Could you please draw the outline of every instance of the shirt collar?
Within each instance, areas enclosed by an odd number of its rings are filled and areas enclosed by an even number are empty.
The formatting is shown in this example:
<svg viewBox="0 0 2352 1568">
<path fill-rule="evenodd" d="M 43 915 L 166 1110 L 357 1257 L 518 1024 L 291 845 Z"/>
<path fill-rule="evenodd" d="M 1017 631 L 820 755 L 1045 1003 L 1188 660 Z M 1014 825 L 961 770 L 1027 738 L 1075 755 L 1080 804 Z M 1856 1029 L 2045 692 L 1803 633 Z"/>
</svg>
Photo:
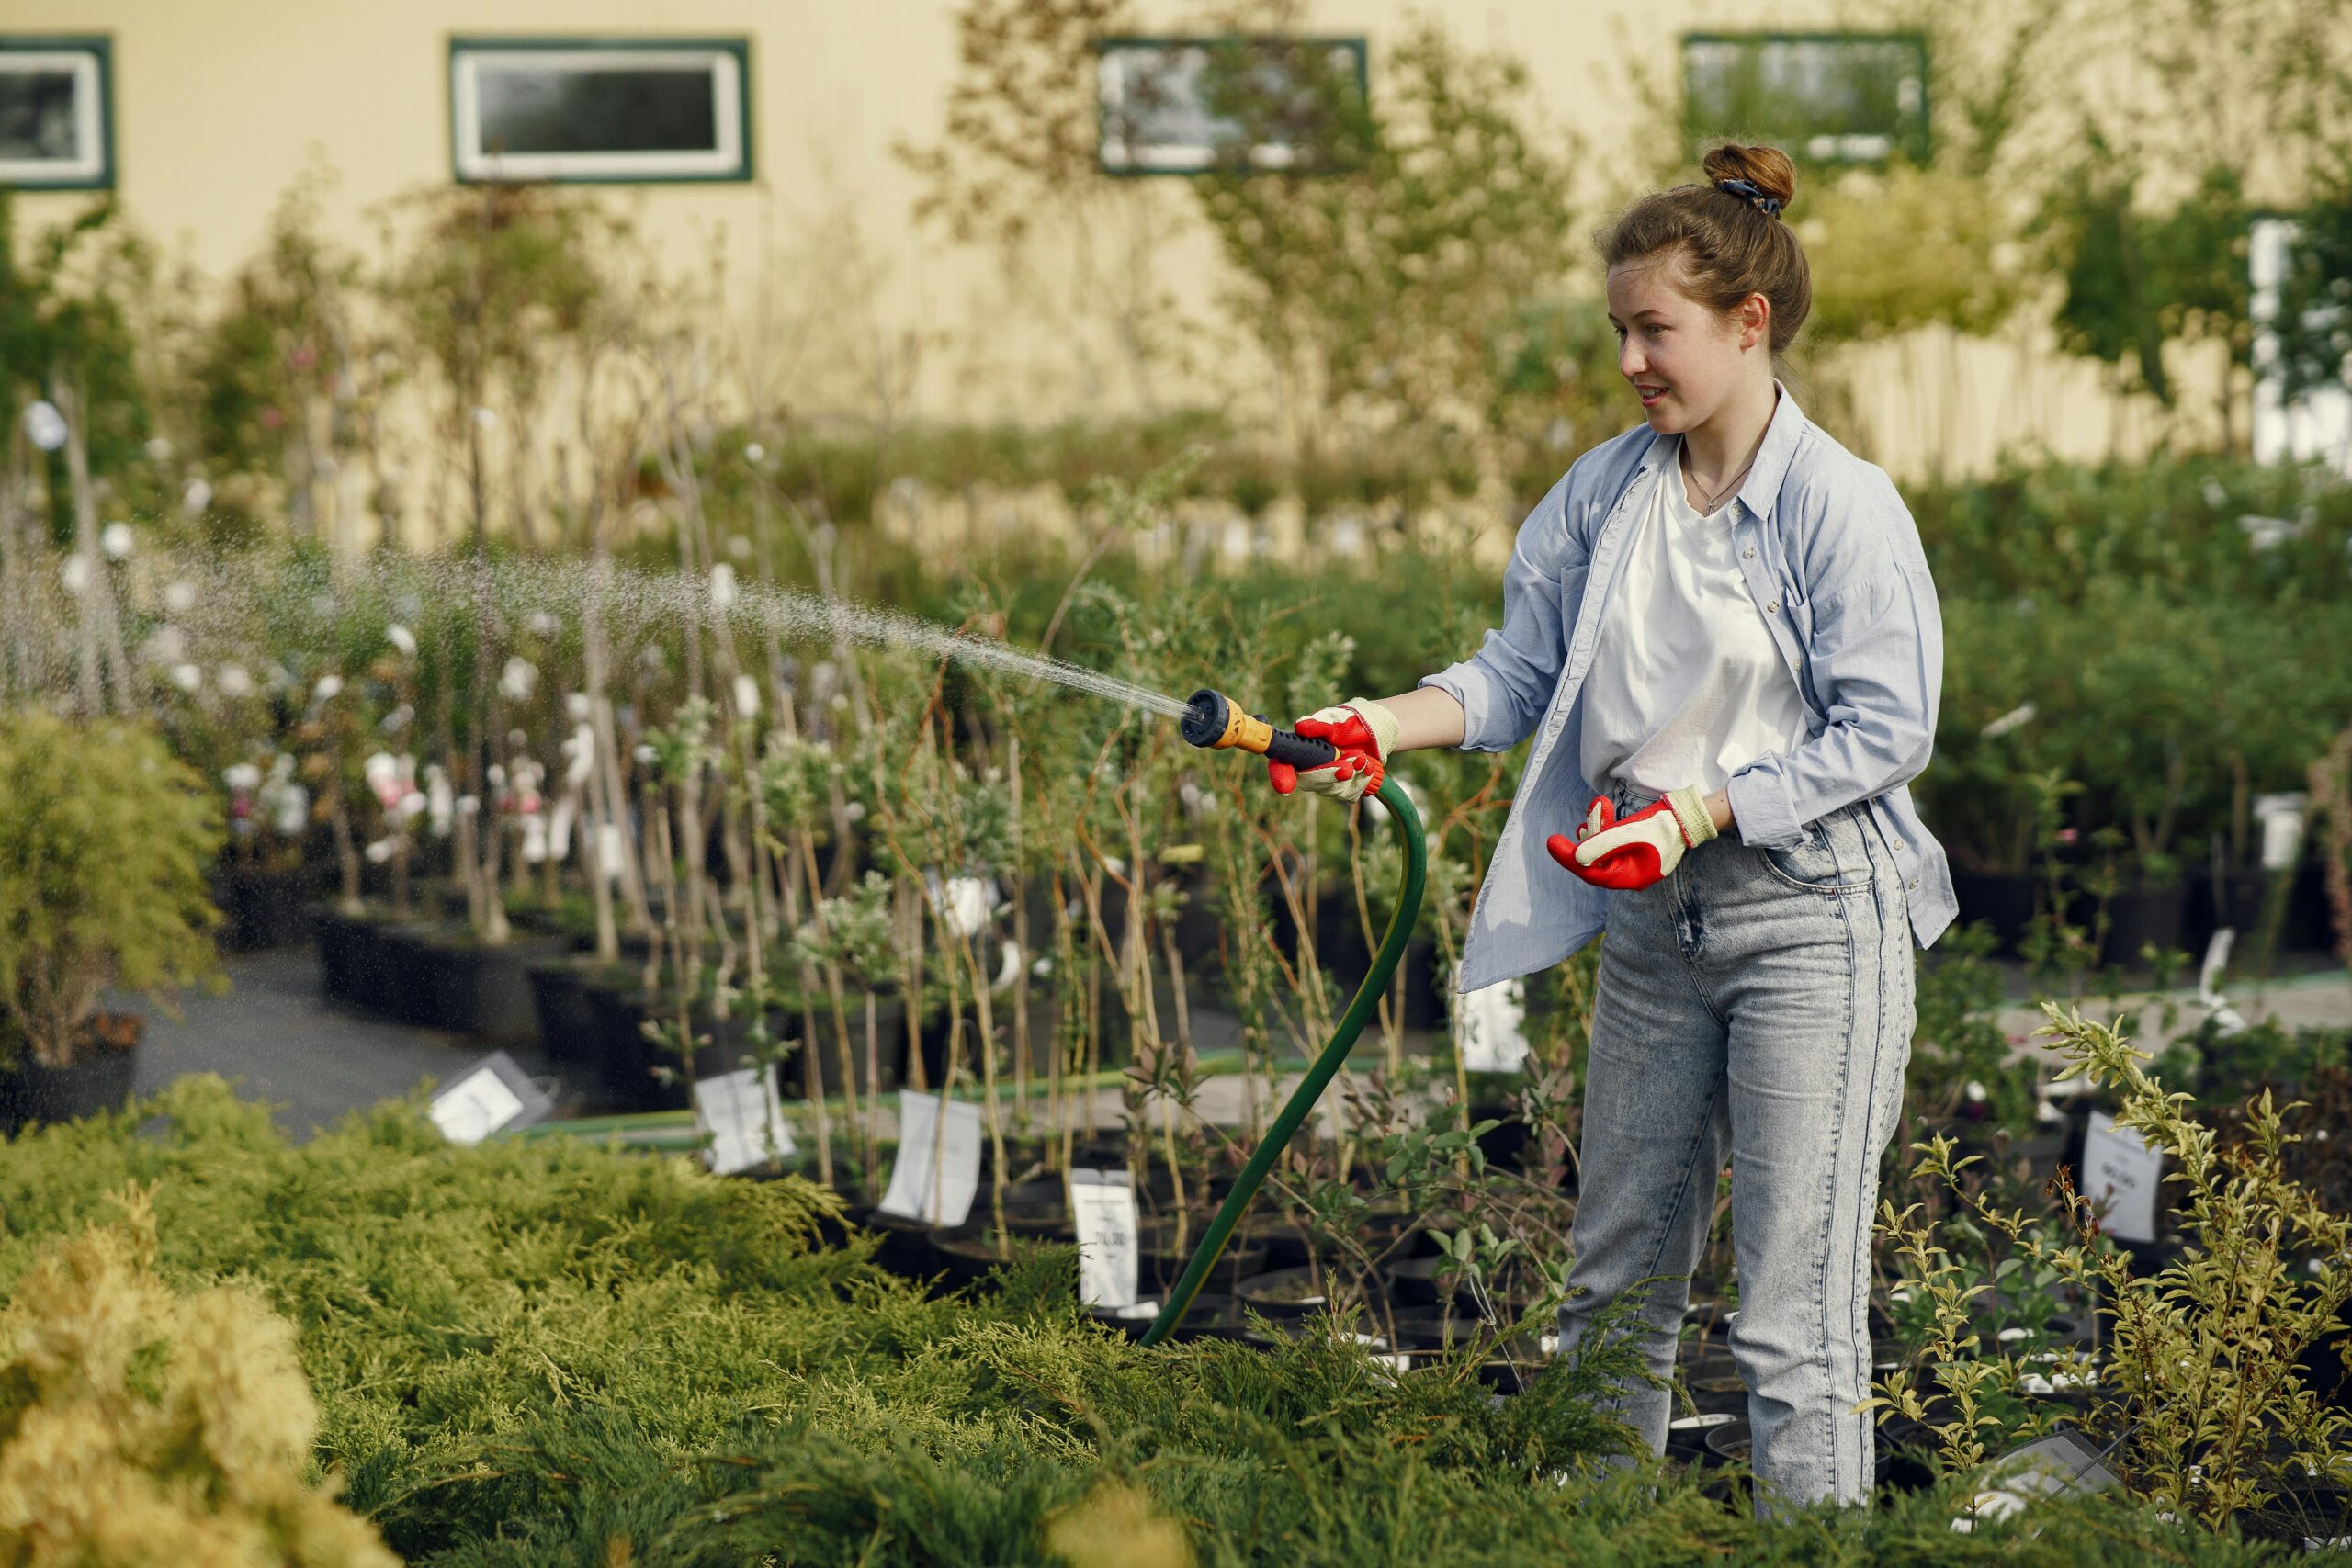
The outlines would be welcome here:
<svg viewBox="0 0 2352 1568">
<path fill-rule="evenodd" d="M 1791 465 L 1806 419 L 1793 398 L 1776 377 L 1774 384 L 1778 395 L 1771 418 L 1755 460 L 1736 496 L 1737 501 L 1760 520 L 1769 515 Z"/>
<path fill-rule="evenodd" d="M 1775 377 L 1776 400 L 1773 413 L 1748 473 L 1736 494 L 1735 500 L 1760 520 L 1769 515 L 1791 464 L 1805 417 L 1787 388 Z M 1647 473 L 1672 449 L 1665 436 L 1653 431 L 1637 472 Z"/>
</svg>

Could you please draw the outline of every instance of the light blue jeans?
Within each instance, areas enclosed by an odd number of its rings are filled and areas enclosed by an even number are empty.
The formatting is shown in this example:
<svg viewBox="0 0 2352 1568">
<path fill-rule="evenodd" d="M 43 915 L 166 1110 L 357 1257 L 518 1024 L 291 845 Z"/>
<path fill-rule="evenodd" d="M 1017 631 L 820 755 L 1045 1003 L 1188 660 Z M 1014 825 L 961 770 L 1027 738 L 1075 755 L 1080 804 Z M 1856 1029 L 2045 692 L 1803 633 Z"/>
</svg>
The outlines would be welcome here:
<svg viewBox="0 0 2352 1568">
<path fill-rule="evenodd" d="M 1916 1017 L 1913 940 L 1902 876 L 1864 802 L 1811 823 L 1805 843 L 1788 851 L 1748 848 L 1733 829 L 1687 852 L 1671 874 L 1647 888 L 1610 895 L 1585 1088 L 1570 1301 L 1559 1316 L 1564 1354 L 1600 1303 L 1640 1280 L 1669 1275 L 1650 1286 L 1639 1342 L 1653 1371 L 1667 1376 L 1727 1157 L 1739 1304 L 1729 1344 L 1747 1388 L 1759 1512 L 1770 1500 L 1859 1502 L 1871 1494 L 1875 1427 L 1852 1407 L 1866 1396 L 1871 1358 L 1866 1311 L 1879 1161 L 1896 1122 Z M 1672 1395 L 1639 1386 L 1623 1393 L 1620 1410 L 1655 1451 L 1664 1447 Z M 1615 789 L 1620 814 L 1648 805 L 1648 795 Z"/>
</svg>

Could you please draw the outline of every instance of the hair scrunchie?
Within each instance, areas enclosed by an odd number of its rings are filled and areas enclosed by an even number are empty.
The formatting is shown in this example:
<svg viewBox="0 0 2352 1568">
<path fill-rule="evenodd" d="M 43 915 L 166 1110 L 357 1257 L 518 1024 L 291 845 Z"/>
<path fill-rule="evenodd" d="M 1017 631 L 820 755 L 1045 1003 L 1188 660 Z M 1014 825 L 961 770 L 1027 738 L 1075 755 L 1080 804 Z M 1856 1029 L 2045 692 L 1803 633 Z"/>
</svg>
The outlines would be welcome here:
<svg viewBox="0 0 2352 1568">
<path fill-rule="evenodd" d="M 1768 194 L 1751 181 L 1739 178 L 1728 178 L 1713 181 L 1714 188 L 1744 198 L 1770 216 L 1779 217 L 1782 204 L 1780 198 Z"/>
</svg>

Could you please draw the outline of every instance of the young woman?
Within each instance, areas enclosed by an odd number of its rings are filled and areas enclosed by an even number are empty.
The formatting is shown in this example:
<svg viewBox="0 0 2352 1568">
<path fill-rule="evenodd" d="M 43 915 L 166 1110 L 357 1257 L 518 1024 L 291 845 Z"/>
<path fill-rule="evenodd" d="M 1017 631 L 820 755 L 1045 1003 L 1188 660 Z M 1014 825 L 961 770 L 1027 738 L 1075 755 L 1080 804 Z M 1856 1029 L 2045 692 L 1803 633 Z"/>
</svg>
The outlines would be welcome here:
<svg viewBox="0 0 2352 1568">
<path fill-rule="evenodd" d="M 1356 799 L 1397 752 L 1438 745 L 1491 752 L 1536 739 L 1476 907 L 1458 985 L 1466 992 L 1559 963 L 1605 930 L 1585 1089 L 1571 1299 L 1560 1315 L 1565 1354 L 1604 1301 L 1648 1280 L 1642 1341 L 1653 1371 L 1667 1375 L 1727 1158 L 1740 1305 L 1729 1343 L 1747 1386 L 1759 1501 L 1865 1498 L 1873 1471 L 1866 1314 L 1877 1167 L 1894 1123 L 1915 1020 L 1913 939 L 1928 947 L 1956 913 L 1945 854 L 1917 817 L 1906 785 L 1929 761 L 1942 674 L 1939 607 L 1912 517 L 1887 477 L 1808 422 L 1772 371 L 1810 309 L 1808 263 L 1781 216 L 1793 194 L 1794 167 L 1777 149 L 1722 145 L 1704 157 L 1707 180 L 1643 197 L 1598 236 L 1621 371 L 1641 401 L 1645 423 L 1582 456 L 1521 525 L 1505 577 L 1504 622 L 1476 654 L 1394 697 L 1324 709 L 1297 725 L 1339 745 L 1339 762 L 1301 774 L 1275 767 L 1273 786 Z M 1667 1436 L 1669 1394 L 1643 1385 L 1623 1392 L 1624 1414 L 1655 1450 Z"/>
</svg>

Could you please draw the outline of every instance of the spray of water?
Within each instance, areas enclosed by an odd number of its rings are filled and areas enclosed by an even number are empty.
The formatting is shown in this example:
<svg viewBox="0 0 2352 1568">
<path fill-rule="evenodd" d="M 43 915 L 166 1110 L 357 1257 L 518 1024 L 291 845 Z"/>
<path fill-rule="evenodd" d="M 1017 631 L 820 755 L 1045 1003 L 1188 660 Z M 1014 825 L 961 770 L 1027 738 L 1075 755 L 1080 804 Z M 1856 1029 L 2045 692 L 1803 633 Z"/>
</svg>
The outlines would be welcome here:
<svg viewBox="0 0 2352 1568">
<path fill-rule="evenodd" d="M 275 578 L 240 557 L 150 558 L 119 570 L 119 582 L 95 584 L 72 563 L 46 590 L 3 607 L 0 651 L 10 659 L 17 684 L 62 690 L 74 663 L 78 620 L 98 592 L 119 592 L 146 630 L 130 651 L 187 682 L 204 680 L 212 662 L 254 653 L 257 628 L 268 624 L 282 637 L 291 620 L 364 621 L 372 610 L 390 626 L 419 618 L 429 605 L 439 614 L 487 608 L 503 625 L 550 630 L 574 623 L 593 598 L 602 609 L 609 635 L 624 641 L 695 620 L 801 642 L 847 641 L 903 649 L 1042 681 L 1172 718 L 1184 717 L 1186 703 L 1102 672 L 888 609 L 766 583 L 740 582 L 724 565 L 704 579 L 595 563 L 575 557 L 509 559 L 487 565 L 443 558 L 380 556 L 331 570 L 322 562 L 293 563 Z M 320 659 L 332 663 L 334 649 L 318 649 Z"/>
</svg>

